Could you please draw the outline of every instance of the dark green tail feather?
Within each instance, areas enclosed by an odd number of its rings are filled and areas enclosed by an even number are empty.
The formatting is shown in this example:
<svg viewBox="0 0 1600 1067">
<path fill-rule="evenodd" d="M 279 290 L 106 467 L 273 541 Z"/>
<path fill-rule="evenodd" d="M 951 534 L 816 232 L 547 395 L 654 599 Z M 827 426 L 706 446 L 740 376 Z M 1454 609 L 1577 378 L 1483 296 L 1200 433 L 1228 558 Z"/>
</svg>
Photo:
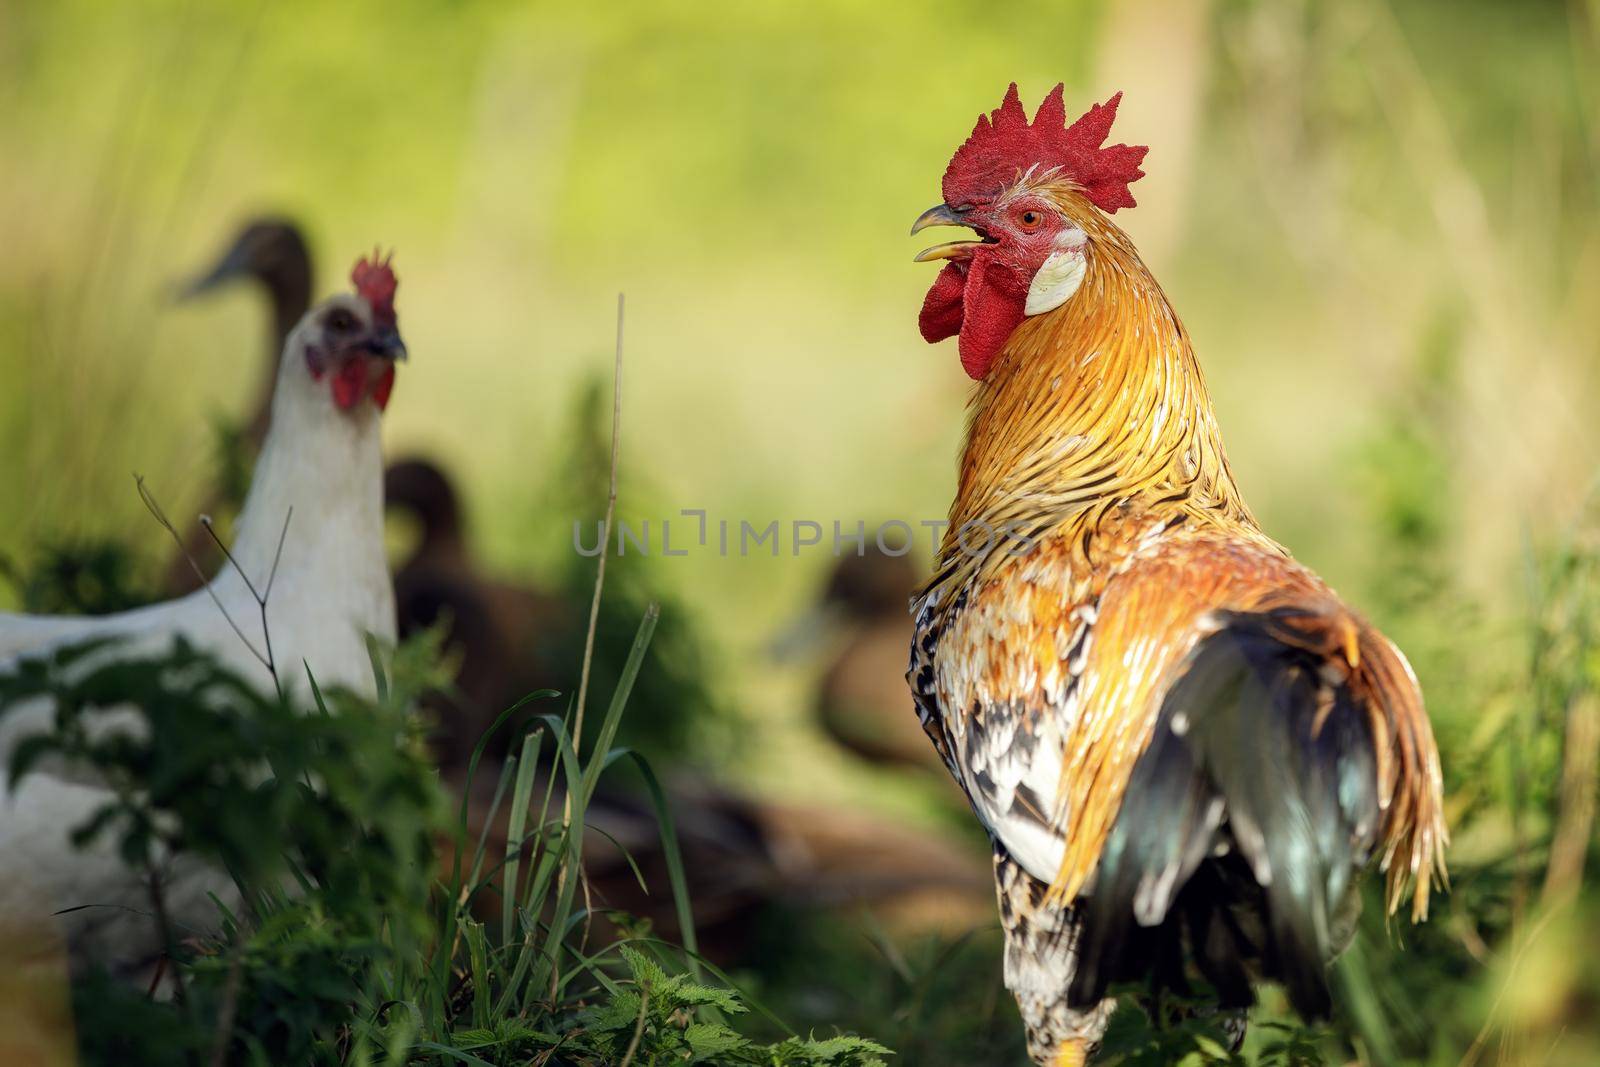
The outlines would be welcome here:
<svg viewBox="0 0 1600 1067">
<path fill-rule="evenodd" d="M 1251 1003 L 1250 973 L 1282 982 L 1301 1015 L 1323 1019 L 1331 1009 L 1326 966 L 1345 938 L 1340 926 L 1352 877 L 1371 855 L 1378 819 L 1374 747 L 1367 715 L 1339 683 L 1323 678 L 1324 663 L 1310 651 L 1278 641 L 1264 616 L 1238 615 L 1198 646 L 1164 703 L 1151 742 L 1137 764 L 1085 901 L 1077 970 L 1068 997 L 1074 1007 L 1097 1003 L 1114 983 L 1139 981 L 1184 992 L 1186 982 L 1169 961 L 1185 957 L 1215 988 L 1224 1006 L 1241 1007 Z M 1313 733 L 1320 707 L 1326 718 Z"/>
</svg>

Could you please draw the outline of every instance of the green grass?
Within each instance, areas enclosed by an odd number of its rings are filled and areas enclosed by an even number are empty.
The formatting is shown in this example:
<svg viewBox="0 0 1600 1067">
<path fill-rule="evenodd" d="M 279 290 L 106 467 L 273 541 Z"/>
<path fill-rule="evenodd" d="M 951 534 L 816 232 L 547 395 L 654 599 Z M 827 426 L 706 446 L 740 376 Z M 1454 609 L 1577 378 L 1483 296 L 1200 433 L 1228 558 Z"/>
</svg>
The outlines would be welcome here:
<svg viewBox="0 0 1600 1067">
<path fill-rule="evenodd" d="M 985 925 L 962 937 L 891 934 L 858 917 L 772 908 L 735 973 L 727 976 L 699 958 L 670 806 L 645 755 L 616 745 L 658 622 L 648 609 L 614 675 L 610 700 L 581 745 L 550 693 L 529 696 L 535 715 L 498 772 L 494 803 L 509 832 L 503 853 L 469 835 L 465 806 L 450 816 L 419 747 L 411 709 L 419 692 L 441 683 L 436 641 L 423 640 L 376 658 L 378 700 L 321 692 L 311 713 L 254 690 L 181 645 L 165 655 L 100 663 L 92 649 L 68 649 L 0 679 L 0 708 L 45 693 L 65 710 L 54 729 L 14 750 L 13 774 L 52 754 L 88 764 L 115 786 L 118 801 L 77 834 L 111 834 L 134 870 L 150 866 L 156 853 L 191 852 L 231 872 L 243 901 L 214 940 L 170 944 L 184 997 L 164 1003 L 91 975 L 75 995 L 84 1062 L 206 1063 L 221 1046 L 230 1062 L 619 1064 L 683 1062 L 789 1064 L 876 1062 L 881 1046 L 822 1035 L 867 1033 L 909 1063 L 1015 1062 L 1022 1052 L 1015 1011 L 1000 985 L 997 929 Z M 1101 1063 L 1395 1064 L 1586 1063 L 1600 1044 L 1586 1008 L 1600 992 L 1600 967 L 1567 951 L 1600 933 L 1600 910 L 1586 877 L 1597 858 L 1593 803 L 1600 752 L 1600 518 L 1586 516 L 1563 537 L 1527 549 L 1524 609 L 1513 616 L 1486 609 L 1445 561 L 1458 533 L 1440 512 L 1451 487 L 1447 431 L 1399 406 L 1354 460 L 1374 546 L 1403 577 L 1371 599 L 1380 620 L 1410 651 L 1428 687 L 1445 765 L 1453 883 L 1422 927 L 1386 918 L 1374 883 L 1355 948 L 1338 964 L 1336 1018 L 1321 1028 L 1298 1024 L 1277 991 L 1265 988 L 1244 1050 L 1230 1054 L 1220 1028 L 1193 1005 L 1169 1002 L 1152 1018 L 1126 999 Z M 668 876 L 684 943 L 669 945 L 632 919 L 590 911 L 581 881 L 584 813 L 602 776 L 628 773 L 657 811 Z M 161 743 L 100 736 L 86 728 L 107 706 L 132 703 Z M 1417 382 L 1447 408 L 1454 378 L 1433 349 L 1422 350 Z M 434 870 L 433 843 L 448 836 L 451 868 Z"/>
<path fill-rule="evenodd" d="M 1228 0 L 1211 5 L 1194 33 L 1066 9 L 824 5 L 801 20 L 770 8 L 627 10 L 498 5 L 197 10 L 156 1 L 109 13 L 85 4 L 0 6 L 0 228 L 10 253 L 0 265 L 0 549 L 24 579 L 6 604 L 113 606 L 157 569 L 167 548 L 127 484 L 131 464 L 184 516 L 209 475 L 210 414 L 240 408 L 256 381 L 260 311 L 242 297 L 180 312 L 163 304 L 162 287 L 212 253 L 244 213 L 275 206 L 307 220 L 331 289 L 347 260 L 377 239 L 400 246 L 400 312 L 413 353 L 387 419 L 391 451 L 428 450 L 462 473 L 476 543 L 491 570 L 565 582 L 571 519 L 592 516 L 593 494 L 570 490 L 571 404 L 608 346 L 612 294 L 627 289 L 637 343 L 623 497 L 630 521 L 699 506 L 733 517 L 938 516 L 948 503 L 965 384 L 950 352 L 921 345 L 913 321 L 926 281 L 903 227 L 932 200 L 948 151 L 1013 77 L 1031 98 L 1062 78 L 1073 98 L 1126 89 L 1118 135 L 1153 143 L 1138 210 L 1122 214 L 1195 337 L 1243 487 L 1268 528 L 1394 637 L 1417 667 L 1445 758 L 1455 880 L 1426 927 L 1389 924 L 1369 905 L 1359 956 L 1341 971 L 1341 1019 L 1315 1041 L 1330 1062 L 1578 1065 L 1600 1060 L 1600 964 L 1569 951 L 1600 936 L 1591 824 L 1594 668 L 1595 337 L 1600 336 L 1600 142 L 1594 4 L 1417 1 L 1289 4 Z M 763 795 L 863 808 L 927 826 L 930 793 L 837 757 L 807 718 L 809 679 L 763 660 L 763 638 L 800 609 L 829 561 L 698 558 L 618 575 L 608 679 L 619 676 L 643 602 L 671 597 L 654 647 L 713 698 L 738 746 L 674 733 L 707 772 Z M 849 917 L 778 918 L 759 964 L 739 970 L 737 985 L 802 1030 L 840 1025 L 871 1034 L 919 1065 L 1009 1062 L 1019 1051 L 991 929 L 960 942 L 879 936 Z M 504 785 L 502 810 L 539 829 L 541 797 L 524 793 L 525 758 Z M 117 1002 L 159 1036 L 178 1024 L 168 1005 Z M 85 571 L 55 567 L 85 541 L 123 546 Z M 653 721 L 628 739 L 666 771 Z M 621 734 L 653 701 L 647 663 Z M 549 763 L 558 741 L 548 724 L 528 755 Z M 464 932 L 450 974 L 471 970 L 471 942 Z M 695 637 L 693 655 L 673 651 L 672 625 Z M 496 929 L 485 929 L 481 957 L 494 974 Z M 634 983 L 632 970 L 607 957 L 611 982 Z M 533 855 L 515 861 L 525 884 L 540 873 Z M 1284 1018 L 1270 990 L 1257 1019 Z"/>
<path fill-rule="evenodd" d="M 729 1023 L 750 1011 L 738 992 L 707 976 L 695 951 L 687 888 L 669 809 L 647 761 L 612 745 L 657 621 L 647 610 L 598 730 L 593 755 L 581 758 L 562 716 L 543 714 L 501 771 L 495 806 L 508 802 L 511 835 L 503 856 L 487 854 L 487 833 L 469 840 L 465 801 L 454 824 L 454 862 L 447 874 L 433 870 L 432 836 L 448 827 L 437 786 L 416 742 L 410 708 L 420 687 L 437 682 L 427 641 L 401 649 L 378 669 L 378 701 L 313 689 L 316 707 L 307 710 L 261 693 L 181 642 L 165 655 L 123 657 L 101 644 L 75 646 L 22 662 L 0 681 L 0 714 L 30 699 L 49 698 L 58 710 L 54 723 L 15 745 L 8 770 L 20 784 L 49 756 L 91 769 L 109 786 L 107 803 L 83 825 L 62 828 L 79 847 L 109 836 L 131 871 L 152 877 L 151 911 L 165 942 L 173 997 L 163 1002 L 96 973 L 79 980 L 75 1000 L 84 1063 L 523 1064 L 701 1063 L 774 1067 L 873 1067 L 889 1050 L 850 1035 L 752 1040 Z M 585 812 L 607 767 L 631 757 L 655 804 L 686 944 L 668 944 L 644 931 L 593 944 L 582 871 Z M 229 872 L 240 898 L 231 908 L 218 901 L 220 934 L 180 937 L 163 908 L 157 857 L 198 856 Z M 143 718 L 143 733 L 96 730 L 97 719 L 119 705 Z M 501 924 L 493 930 L 473 916 L 482 893 L 503 893 Z M 539 790 L 532 770 L 547 739 L 556 771 Z"/>
</svg>

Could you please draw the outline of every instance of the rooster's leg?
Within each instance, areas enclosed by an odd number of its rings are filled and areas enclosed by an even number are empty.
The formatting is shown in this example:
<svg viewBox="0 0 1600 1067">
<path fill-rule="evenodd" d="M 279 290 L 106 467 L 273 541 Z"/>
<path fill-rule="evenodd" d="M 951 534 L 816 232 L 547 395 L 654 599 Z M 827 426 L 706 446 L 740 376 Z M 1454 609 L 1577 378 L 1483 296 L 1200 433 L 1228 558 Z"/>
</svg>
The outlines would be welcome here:
<svg viewBox="0 0 1600 1067">
<path fill-rule="evenodd" d="M 1087 1062 L 1089 1045 L 1088 1041 L 1068 1040 L 1059 1045 L 1050 1062 L 1051 1067 L 1083 1067 Z"/>
<path fill-rule="evenodd" d="M 1041 1067 L 1081 1067 L 1099 1044 L 1115 1002 L 1109 998 L 1084 1011 L 1068 1006 L 1067 995 L 1076 961 L 1078 926 L 1073 908 L 1046 900 L 1048 888 L 1014 863 L 1004 849 L 996 843 L 994 855 L 998 900 L 1005 941 L 1004 980 L 1017 1003 L 1026 1028 L 1030 1058 Z"/>
</svg>

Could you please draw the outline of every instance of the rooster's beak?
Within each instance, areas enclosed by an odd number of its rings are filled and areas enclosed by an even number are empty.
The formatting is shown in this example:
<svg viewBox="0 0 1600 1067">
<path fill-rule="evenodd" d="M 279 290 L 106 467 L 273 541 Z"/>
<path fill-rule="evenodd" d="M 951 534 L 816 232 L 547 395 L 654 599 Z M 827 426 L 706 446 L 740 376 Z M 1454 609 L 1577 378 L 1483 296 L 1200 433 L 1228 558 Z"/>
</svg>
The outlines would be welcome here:
<svg viewBox="0 0 1600 1067">
<path fill-rule="evenodd" d="M 967 225 L 959 213 L 947 205 L 942 203 L 922 213 L 915 221 L 909 233 L 914 235 L 924 229 L 934 226 L 960 226 Z"/>
<path fill-rule="evenodd" d="M 914 223 L 910 231 L 912 235 L 932 226 L 973 226 L 972 222 L 963 217 L 964 213 L 944 204 L 939 204 L 922 213 Z M 944 243 L 924 250 L 914 257 L 914 262 L 922 262 L 937 259 L 963 259 L 969 257 L 974 247 L 982 244 L 982 240 L 969 240 Z"/>
</svg>

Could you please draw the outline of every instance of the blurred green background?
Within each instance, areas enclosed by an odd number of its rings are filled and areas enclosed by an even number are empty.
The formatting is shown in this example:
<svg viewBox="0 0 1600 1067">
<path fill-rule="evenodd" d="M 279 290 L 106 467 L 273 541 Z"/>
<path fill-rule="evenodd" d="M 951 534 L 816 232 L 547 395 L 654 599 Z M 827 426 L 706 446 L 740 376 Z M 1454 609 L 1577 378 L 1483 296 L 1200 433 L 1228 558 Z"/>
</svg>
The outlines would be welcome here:
<svg viewBox="0 0 1600 1067">
<path fill-rule="evenodd" d="M 1600 6 L 1592 2 L 1287 2 L 721 5 L 36 3 L 0 0 L 0 555 L 24 562 L 47 541 L 112 537 L 156 572 L 168 546 L 139 503 L 129 472 L 142 472 L 174 516 L 195 511 L 214 468 L 212 419 L 240 416 L 257 385 L 265 328 L 253 294 L 176 307 L 174 288 L 213 258 L 248 215 L 283 211 L 307 226 L 326 293 L 374 243 L 397 249 L 400 315 L 411 353 L 387 416 L 388 450 L 439 456 L 461 481 L 479 554 L 496 573 L 537 581 L 570 555 L 572 512 L 549 505 L 569 451 L 574 397 L 610 364 L 616 293 L 628 294 L 621 516 L 638 522 L 697 507 L 731 521 L 937 519 L 948 506 L 968 384 L 950 346 L 924 346 L 914 320 L 930 277 L 905 229 L 933 201 L 947 156 L 1013 79 L 1031 102 L 1060 80 L 1078 107 L 1126 91 L 1114 138 L 1151 146 L 1137 209 L 1120 214 L 1196 339 L 1243 488 L 1268 529 L 1395 635 L 1417 663 L 1444 748 L 1461 862 L 1508 873 L 1485 918 L 1470 875 L 1423 939 L 1443 963 L 1388 999 L 1449 1016 L 1415 1019 L 1401 1051 L 1419 1062 L 1591 1063 L 1600 1057 L 1600 975 L 1566 950 L 1600 934 L 1591 893 L 1558 911 L 1538 910 L 1557 827 L 1588 805 L 1578 854 L 1592 851 L 1593 772 L 1571 734 L 1600 670 L 1587 642 L 1590 491 L 1600 450 Z M 767 638 L 808 604 L 832 561 L 826 547 L 796 557 L 660 559 L 653 573 L 710 641 L 713 684 L 736 711 L 742 739 L 716 773 L 761 795 L 832 800 L 926 822 L 935 785 L 901 782 L 833 752 L 810 718 L 808 673 L 770 662 Z"/>
</svg>

